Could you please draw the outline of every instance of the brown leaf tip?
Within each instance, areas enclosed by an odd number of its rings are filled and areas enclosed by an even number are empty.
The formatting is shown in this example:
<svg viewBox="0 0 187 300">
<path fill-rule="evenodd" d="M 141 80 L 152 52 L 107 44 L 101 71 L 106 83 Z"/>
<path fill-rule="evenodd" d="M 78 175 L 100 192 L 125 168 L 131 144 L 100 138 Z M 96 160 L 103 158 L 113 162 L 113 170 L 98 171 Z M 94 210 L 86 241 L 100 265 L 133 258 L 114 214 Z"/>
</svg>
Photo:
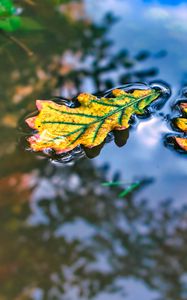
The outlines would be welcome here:
<svg viewBox="0 0 187 300">
<path fill-rule="evenodd" d="M 187 103 L 184 102 L 180 104 L 180 108 L 184 111 L 186 111 L 187 109 Z"/>
</svg>

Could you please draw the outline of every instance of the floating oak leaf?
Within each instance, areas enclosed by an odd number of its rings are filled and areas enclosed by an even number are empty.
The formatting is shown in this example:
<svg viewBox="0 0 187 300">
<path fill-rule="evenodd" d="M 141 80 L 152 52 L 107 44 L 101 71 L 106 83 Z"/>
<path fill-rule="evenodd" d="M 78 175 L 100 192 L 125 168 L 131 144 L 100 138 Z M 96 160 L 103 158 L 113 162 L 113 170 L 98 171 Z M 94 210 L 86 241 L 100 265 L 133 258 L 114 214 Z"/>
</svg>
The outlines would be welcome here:
<svg viewBox="0 0 187 300">
<path fill-rule="evenodd" d="M 185 133 L 187 133 L 187 102 L 185 103 L 180 103 L 180 108 L 183 115 L 181 117 L 177 118 L 176 118 L 174 122 L 177 127 L 182 131 Z"/>
<path fill-rule="evenodd" d="M 31 149 L 35 151 L 43 151 L 46 149 L 52 149 L 57 153 L 63 153 L 72 150 L 79 145 L 87 148 L 91 148 L 100 145 L 111 131 L 122 130 L 126 129 L 130 126 L 129 122 L 133 114 L 141 115 L 145 113 L 145 109 L 155 100 L 160 96 L 161 92 L 153 88 L 147 89 L 137 89 L 130 93 L 126 92 L 121 89 L 114 89 L 112 92 L 112 97 L 108 98 L 103 97 L 99 98 L 91 94 L 83 93 L 76 97 L 81 106 L 76 107 L 70 107 L 67 105 L 58 104 L 52 101 L 41 100 L 37 100 L 36 103 L 39 113 L 37 116 L 26 119 L 27 124 L 33 129 L 37 130 L 37 133 L 28 138 Z"/>
<path fill-rule="evenodd" d="M 182 114 L 182 116 L 174 119 L 173 121 L 175 126 L 181 131 L 185 134 L 187 133 L 187 102 L 181 103 L 180 102 L 180 107 Z M 183 137 L 178 136 L 174 137 L 176 143 L 179 147 L 185 151 L 187 151 L 187 137 Z"/>
<path fill-rule="evenodd" d="M 175 137 L 175 140 L 178 146 L 185 151 L 187 151 L 187 138 L 177 137 Z"/>
</svg>

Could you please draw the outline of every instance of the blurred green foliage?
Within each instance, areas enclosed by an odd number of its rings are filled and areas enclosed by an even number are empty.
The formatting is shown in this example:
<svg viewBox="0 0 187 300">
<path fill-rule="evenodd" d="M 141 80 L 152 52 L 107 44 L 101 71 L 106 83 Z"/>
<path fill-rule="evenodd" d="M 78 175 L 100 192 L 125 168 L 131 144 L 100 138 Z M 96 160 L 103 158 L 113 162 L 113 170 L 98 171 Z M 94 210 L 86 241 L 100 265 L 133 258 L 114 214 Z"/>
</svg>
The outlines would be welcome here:
<svg viewBox="0 0 187 300">
<path fill-rule="evenodd" d="M 15 7 L 13 1 L 9 0 L 0 0 L 0 30 L 5 30 L 3 31 L 11 32 L 19 29 L 26 30 L 32 30 L 41 29 L 41 25 L 37 22 L 31 18 L 27 17 L 23 17 L 20 15 L 18 15 L 18 8 Z"/>
</svg>

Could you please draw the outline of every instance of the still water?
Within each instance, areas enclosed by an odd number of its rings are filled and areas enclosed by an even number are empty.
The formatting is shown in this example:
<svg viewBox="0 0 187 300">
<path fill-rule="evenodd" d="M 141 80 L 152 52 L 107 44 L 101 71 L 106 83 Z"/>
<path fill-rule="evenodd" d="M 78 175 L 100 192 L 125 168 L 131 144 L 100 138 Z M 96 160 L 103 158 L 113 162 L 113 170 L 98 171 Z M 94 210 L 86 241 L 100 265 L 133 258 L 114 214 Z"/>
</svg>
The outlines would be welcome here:
<svg viewBox="0 0 187 300">
<path fill-rule="evenodd" d="M 187 1 L 110 0 L 65 1 L 59 6 L 55 1 L 14 1 L 21 9 L 21 15 L 28 16 L 41 24 L 40 30 L 32 31 L 19 30 L 9 34 L 22 44 L 0 35 L 0 143 L 0 300 L 80 300 L 84 299 L 105 300 L 139 300 L 187 300 L 187 261 L 186 257 L 187 239 L 187 226 L 186 185 L 187 179 L 186 156 L 166 145 L 166 135 L 174 133 L 169 119 L 176 113 L 172 108 L 187 83 L 187 23 Z M 104 91 L 115 86 L 132 82 L 148 82 L 163 80 L 171 87 L 172 95 L 162 109 L 154 112 L 151 117 L 144 119 L 137 119 L 130 131 L 126 146 L 119 148 L 112 141 L 104 146 L 100 154 L 91 160 L 85 157 L 67 164 L 55 164 L 31 152 L 25 151 L 25 132 L 22 126 L 26 115 L 35 110 L 35 99 L 49 99 L 55 96 L 74 97 L 80 92 L 93 92 Z M 118 197 L 126 184 L 140 181 L 144 182 L 124 198 Z M 119 181 L 123 183 L 118 186 L 107 186 L 102 184 L 109 181 Z"/>
</svg>

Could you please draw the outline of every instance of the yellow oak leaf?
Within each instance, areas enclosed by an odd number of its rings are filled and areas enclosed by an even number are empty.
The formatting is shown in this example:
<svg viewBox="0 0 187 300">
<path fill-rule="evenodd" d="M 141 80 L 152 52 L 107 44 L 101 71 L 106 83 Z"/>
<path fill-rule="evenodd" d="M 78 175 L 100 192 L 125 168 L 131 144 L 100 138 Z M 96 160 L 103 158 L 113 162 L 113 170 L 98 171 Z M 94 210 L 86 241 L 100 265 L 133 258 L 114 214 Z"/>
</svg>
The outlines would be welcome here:
<svg viewBox="0 0 187 300">
<path fill-rule="evenodd" d="M 181 103 L 180 106 L 182 112 L 184 116 L 185 117 L 180 117 L 175 119 L 175 124 L 181 131 L 186 132 L 187 132 L 187 103 Z"/>
<path fill-rule="evenodd" d="M 129 123 L 131 116 L 135 114 L 140 115 L 145 113 L 145 108 L 160 96 L 160 91 L 151 88 L 149 89 L 141 89 L 128 93 L 121 89 L 116 89 L 112 91 L 112 98 L 106 98 L 103 97 L 99 98 L 91 94 L 85 93 L 80 94 L 77 98 L 81 106 L 75 107 L 70 107 L 66 105 L 58 104 L 52 101 L 42 100 L 37 100 L 36 103 L 39 113 L 37 116 L 26 119 L 27 124 L 34 129 L 38 132 L 27 139 L 33 151 L 42 151 L 46 149 L 52 149 L 59 153 L 70 151 L 79 145 L 83 145 L 84 147 L 91 148 L 101 144 L 105 139 L 108 133 L 114 130 L 122 130 L 127 129 L 130 125 Z"/>
<path fill-rule="evenodd" d="M 182 131 L 182 132 L 187 133 L 187 103 L 185 102 L 180 104 L 180 108 L 182 112 L 183 116 L 180 117 L 175 119 L 174 122 L 175 126 Z M 180 148 L 186 151 L 187 151 L 187 137 L 181 137 L 178 136 L 174 137 L 175 141 Z"/>
<path fill-rule="evenodd" d="M 181 148 L 186 151 L 187 151 L 187 138 L 175 137 L 176 142 L 180 147 Z"/>
</svg>

